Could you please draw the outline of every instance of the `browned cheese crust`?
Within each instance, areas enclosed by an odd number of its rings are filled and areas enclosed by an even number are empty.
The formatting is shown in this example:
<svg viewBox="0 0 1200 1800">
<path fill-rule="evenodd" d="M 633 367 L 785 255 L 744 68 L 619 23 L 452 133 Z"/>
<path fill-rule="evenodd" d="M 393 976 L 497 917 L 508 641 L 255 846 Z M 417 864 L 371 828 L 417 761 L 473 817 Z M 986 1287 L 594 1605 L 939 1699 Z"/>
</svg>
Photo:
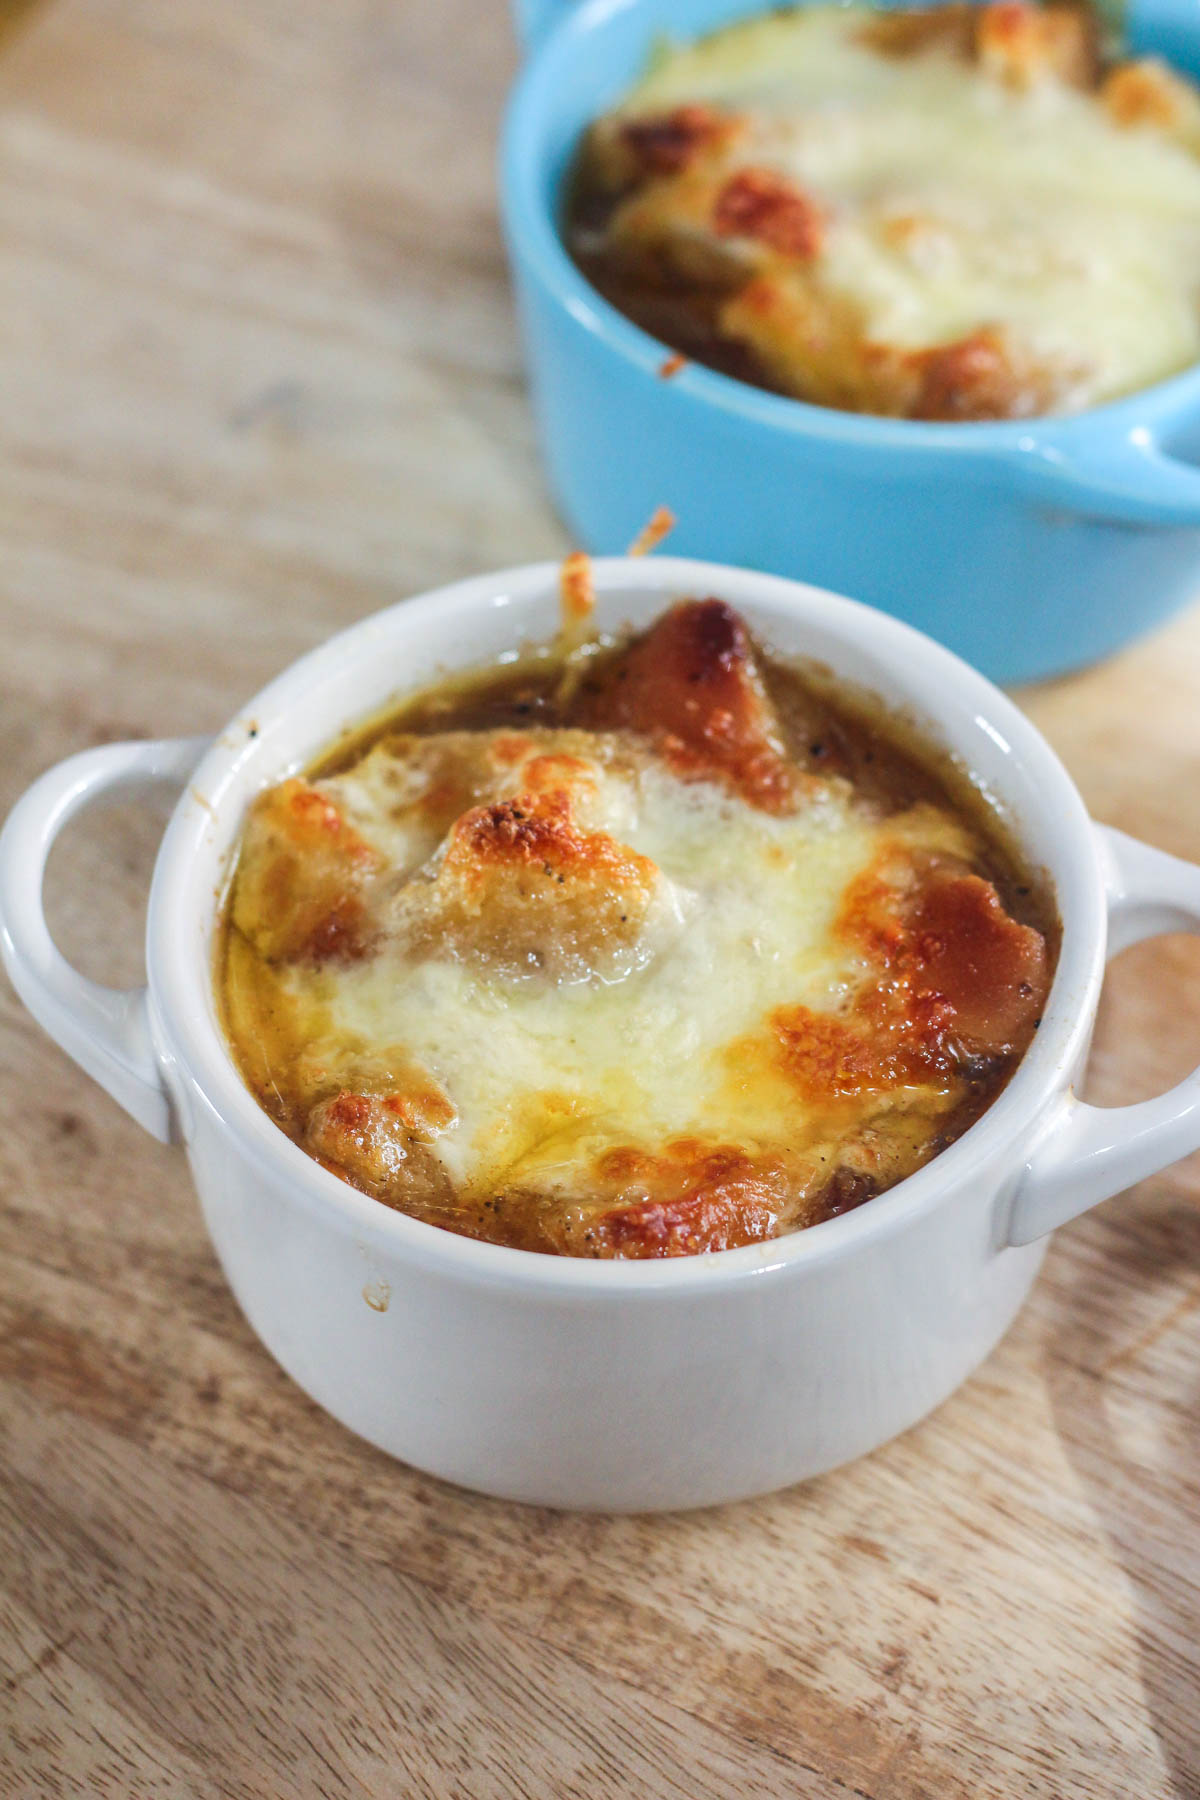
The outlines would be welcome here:
<svg viewBox="0 0 1200 1800">
<path fill-rule="evenodd" d="M 683 601 L 622 647 L 592 656 L 585 679 L 565 690 L 557 662 L 424 699 L 352 752 L 348 774 L 368 770 L 388 839 L 351 817 L 360 789 L 337 774 L 290 779 L 259 796 L 246 825 L 217 976 L 230 1040 L 248 1085 L 284 1130 L 323 1166 L 378 1200 L 460 1233 L 556 1254 L 648 1259 L 739 1247 L 831 1217 L 865 1202 L 951 1143 L 1001 1090 L 1036 1031 L 1052 971 L 1052 923 L 977 809 L 969 821 L 978 856 L 914 848 L 904 830 L 921 806 L 962 811 L 937 774 L 873 722 L 759 656 L 743 620 L 722 600 Z M 864 974 L 847 1004 L 822 1011 L 779 996 L 723 1054 L 730 1089 L 779 1106 L 778 1125 L 740 1141 L 702 1130 L 626 1141 L 611 1132 L 584 1156 L 570 1185 L 531 1170 L 457 1181 L 438 1149 L 458 1120 L 456 1095 L 401 1043 L 338 1038 L 322 998 L 345 973 L 435 961 L 487 982 L 493 1008 L 510 995 L 622 981 L 657 952 L 662 932 L 689 929 L 664 870 L 621 838 L 612 808 L 658 768 L 689 791 L 697 782 L 777 829 L 840 793 L 877 823 L 879 849 L 843 891 L 832 926 L 833 953 Z M 578 1099 L 551 1089 L 530 1098 L 548 1142 L 578 1122 Z M 787 1112 L 798 1104 L 838 1149 L 829 1161 L 789 1144 Z"/>
</svg>

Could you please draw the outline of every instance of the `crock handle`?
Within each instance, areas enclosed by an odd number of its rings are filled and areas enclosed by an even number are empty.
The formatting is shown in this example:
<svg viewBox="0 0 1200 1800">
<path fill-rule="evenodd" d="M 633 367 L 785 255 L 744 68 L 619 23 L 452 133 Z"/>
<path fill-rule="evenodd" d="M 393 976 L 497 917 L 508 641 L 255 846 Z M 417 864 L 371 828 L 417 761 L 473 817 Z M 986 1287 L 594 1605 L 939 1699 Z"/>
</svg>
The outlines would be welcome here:
<svg viewBox="0 0 1200 1800">
<path fill-rule="evenodd" d="M 1013 1197 L 1006 1236 L 1011 1245 L 1028 1244 L 1093 1206 L 1200 1148 L 1200 1072 L 1199 1068 L 1165 1094 L 1131 1106 L 1096 1108 L 1069 1095 L 1029 1155 Z M 1108 828 L 1098 827 L 1108 886 L 1110 955 L 1152 935 L 1181 930 L 1200 933 L 1200 868 Z"/>
<path fill-rule="evenodd" d="M 1020 448 L 1002 453 L 1005 471 L 1023 492 L 1044 504 L 1098 519 L 1141 526 L 1200 527 L 1200 466 L 1172 453 L 1148 427 L 1137 427 L 1117 436 L 1096 435 L 1069 448 L 1040 442 L 1033 431 L 1025 437 Z"/>
<path fill-rule="evenodd" d="M 63 826 L 82 809 L 119 792 L 165 785 L 183 788 L 209 741 L 194 738 L 154 742 L 117 743 L 82 752 L 46 772 L 17 802 L 0 833 L 0 955 L 17 994 L 51 1037 L 160 1141 L 169 1142 L 173 1135 L 172 1110 L 149 1029 L 146 988 L 114 990 L 86 978 L 67 963 L 51 939 L 43 907 L 43 876 L 50 851 Z"/>
</svg>

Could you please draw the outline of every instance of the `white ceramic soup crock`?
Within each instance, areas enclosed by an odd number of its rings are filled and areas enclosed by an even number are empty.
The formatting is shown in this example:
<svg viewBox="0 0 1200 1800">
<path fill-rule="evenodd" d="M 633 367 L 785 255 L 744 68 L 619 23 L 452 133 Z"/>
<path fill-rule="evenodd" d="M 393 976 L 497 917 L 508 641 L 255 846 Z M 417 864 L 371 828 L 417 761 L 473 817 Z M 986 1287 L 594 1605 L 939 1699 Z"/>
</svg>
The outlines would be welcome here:
<svg viewBox="0 0 1200 1800">
<path fill-rule="evenodd" d="M 1200 1079 L 1140 1105 L 1098 1111 L 1072 1095 L 1087 1052 L 1107 953 L 1157 931 L 1200 928 L 1200 870 L 1092 824 L 1067 774 L 1026 718 L 980 675 L 904 624 L 831 594 L 769 576 L 679 560 L 612 560 L 594 564 L 601 627 L 644 624 L 676 596 L 717 594 L 734 604 L 775 651 L 815 658 L 909 714 L 972 772 L 1009 818 L 1032 863 L 1050 871 L 1063 923 L 1062 953 L 1042 1027 L 1007 1089 L 971 1131 L 920 1172 L 855 1212 L 775 1242 L 675 1261 L 618 1263 L 562 1259 L 469 1241 L 391 1211 L 322 1170 L 276 1128 L 242 1086 L 219 1027 L 210 975 L 217 900 L 250 796 L 313 759 L 342 729 L 448 669 L 492 661 L 552 635 L 558 624 L 558 568 L 547 564 L 471 580 L 372 616 L 301 661 L 252 701 L 215 741 L 116 744 L 85 752 L 46 774 L 17 804 L 0 837 L 0 943 L 13 984 L 44 1027 L 153 1134 L 185 1146 L 211 1236 L 236 1296 L 263 1343 L 302 1387 L 350 1429 L 420 1469 L 496 1495 L 558 1506 L 629 1510 L 698 1506 L 774 1489 L 863 1454 L 916 1421 L 962 1383 L 1008 1327 L 1037 1272 L 1051 1228 L 1200 1145 Z M 158 856 L 148 910 L 146 989 L 118 993 L 83 979 L 54 949 L 41 908 L 44 861 L 68 818 L 103 795 L 159 783 L 183 790 Z"/>
</svg>

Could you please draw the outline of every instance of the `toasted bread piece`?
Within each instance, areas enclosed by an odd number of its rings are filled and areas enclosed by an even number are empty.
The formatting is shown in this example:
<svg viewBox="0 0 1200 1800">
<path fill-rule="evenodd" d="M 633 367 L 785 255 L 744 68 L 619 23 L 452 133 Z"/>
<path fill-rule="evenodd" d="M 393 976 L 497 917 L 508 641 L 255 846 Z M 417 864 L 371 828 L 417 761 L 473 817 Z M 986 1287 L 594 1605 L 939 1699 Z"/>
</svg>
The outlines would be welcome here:
<svg viewBox="0 0 1200 1800">
<path fill-rule="evenodd" d="M 678 773 L 722 781 L 765 811 L 785 811 L 795 803 L 798 773 L 785 754 L 777 720 L 742 619 L 725 601 L 709 599 L 683 602 L 670 610 L 608 667 L 582 707 L 590 721 L 604 728 L 643 733 Z"/>
</svg>

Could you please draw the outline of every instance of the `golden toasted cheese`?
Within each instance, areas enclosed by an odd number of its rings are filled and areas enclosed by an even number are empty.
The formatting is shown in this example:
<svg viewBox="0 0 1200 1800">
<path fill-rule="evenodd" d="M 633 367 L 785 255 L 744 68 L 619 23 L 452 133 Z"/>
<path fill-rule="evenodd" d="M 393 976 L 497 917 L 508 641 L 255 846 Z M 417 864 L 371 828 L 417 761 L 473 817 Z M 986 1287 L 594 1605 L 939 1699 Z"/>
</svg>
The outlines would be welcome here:
<svg viewBox="0 0 1200 1800">
<path fill-rule="evenodd" d="M 689 45 L 668 46 L 626 100 L 592 127 L 580 163 L 584 199 L 571 239 L 584 267 L 642 322 L 701 357 L 720 343 L 748 356 L 752 372 L 783 391 L 837 407 L 932 419 L 1008 417 L 1081 410 L 1181 371 L 1200 355 L 1200 97 L 1189 82 L 1152 60 L 1103 69 L 1093 28 L 1083 8 L 997 0 L 981 8 L 952 4 L 923 12 L 876 13 L 861 6 L 808 6 L 743 22 Z"/>
<path fill-rule="evenodd" d="M 753 1241 L 853 1206 L 916 1168 L 967 1124 L 1028 1043 L 1045 992 L 1049 960 L 1041 933 L 1009 916 L 979 863 L 985 847 L 970 822 L 927 796 L 893 808 L 843 770 L 823 743 L 793 754 L 742 621 L 716 601 L 682 604 L 619 653 L 571 700 L 571 720 L 546 726 L 387 732 L 335 776 L 286 781 L 260 796 L 248 818 L 232 891 L 221 983 L 227 1028 L 245 1078 L 268 1110 L 317 1160 L 381 1200 L 458 1231 L 552 1252 L 618 1256 L 668 1255 Z"/>
</svg>

